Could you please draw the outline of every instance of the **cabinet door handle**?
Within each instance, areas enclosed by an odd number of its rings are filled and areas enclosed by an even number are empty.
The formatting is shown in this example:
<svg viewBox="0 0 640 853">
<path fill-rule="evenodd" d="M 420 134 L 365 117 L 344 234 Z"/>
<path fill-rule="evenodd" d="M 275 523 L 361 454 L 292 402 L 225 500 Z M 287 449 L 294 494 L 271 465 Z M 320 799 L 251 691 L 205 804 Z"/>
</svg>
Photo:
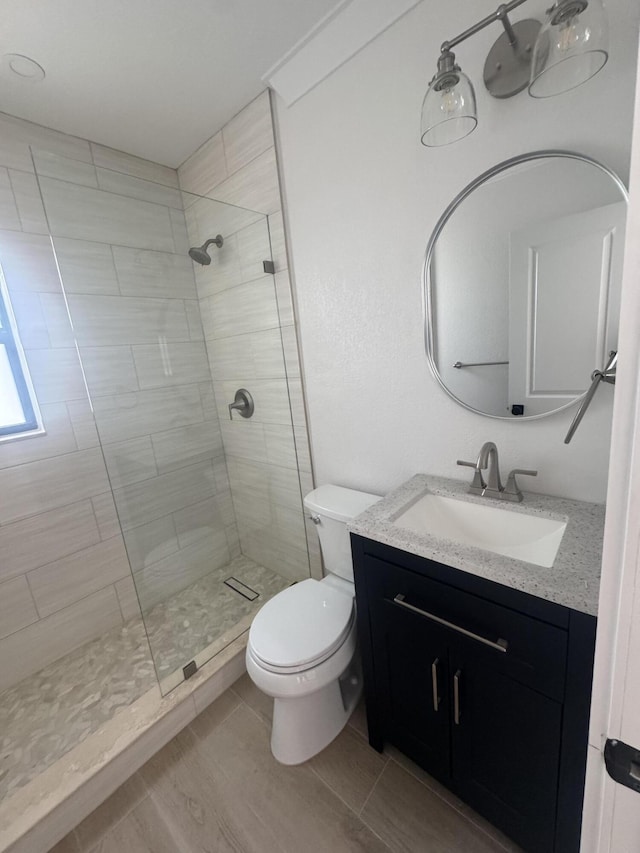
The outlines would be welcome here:
<svg viewBox="0 0 640 853">
<path fill-rule="evenodd" d="M 454 692 L 454 721 L 455 725 L 460 725 L 460 689 L 459 691 L 460 684 L 461 670 L 457 670 L 454 676 L 453 682 Z"/>
<path fill-rule="evenodd" d="M 433 707 L 436 713 L 439 709 L 440 699 L 438 687 L 438 673 L 437 669 L 439 662 L 439 658 L 436 658 L 431 665 L 432 685 Z"/>
<path fill-rule="evenodd" d="M 393 602 L 422 616 L 468 637 L 501 652 L 506 653 L 508 648 L 508 642 L 500 637 L 497 641 L 493 641 L 465 629 L 444 619 L 406 602 L 404 594 L 398 594 L 394 597 Z"/>
</svg>

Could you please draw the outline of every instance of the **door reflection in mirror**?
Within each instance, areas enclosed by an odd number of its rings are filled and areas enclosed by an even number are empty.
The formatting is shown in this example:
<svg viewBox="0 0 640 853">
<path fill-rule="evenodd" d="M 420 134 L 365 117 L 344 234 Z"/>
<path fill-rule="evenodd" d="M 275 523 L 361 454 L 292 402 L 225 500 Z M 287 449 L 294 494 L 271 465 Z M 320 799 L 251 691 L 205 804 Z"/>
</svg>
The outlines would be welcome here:
<svg viewBox="0 0 640 853">
<path fill-rule="evenodd" d="M 474 180 L 444 212 L 429 241 L 424 267 L 426 343 L 430 365 L 444 390 L 466 408 L 494 417 L 515 418 L 540 417 L 573 404 L 586 392 L 593 369 L 603 367 L 610 349 L 617 349 L 617 330 L 627 192 L 619 177 L 592 159 L 568 152 L 542 151 L 505 161 Z"/>
</svg>

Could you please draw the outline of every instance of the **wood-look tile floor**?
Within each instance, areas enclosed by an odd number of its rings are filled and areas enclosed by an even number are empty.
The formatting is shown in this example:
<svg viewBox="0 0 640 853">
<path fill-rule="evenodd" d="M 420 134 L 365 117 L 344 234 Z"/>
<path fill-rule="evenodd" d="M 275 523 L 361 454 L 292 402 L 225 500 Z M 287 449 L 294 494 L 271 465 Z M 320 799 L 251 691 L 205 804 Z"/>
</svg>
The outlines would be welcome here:
<svg viewBox="0 0 640 853">
<path fill-rule="evenodd" d="M 323 752 L 302 766 L 286 767 L 273 760 L 269 744 L 272 703 L 244 676 L 53 849 L 52 853 L 262 853 L 341 853 L 345 851 L 431 853 L 516 853 L 517 847 L 398 752 L 380 755 L 368 746 L 364 713 L 361 706 L 338 738 Z"/>
</svg>

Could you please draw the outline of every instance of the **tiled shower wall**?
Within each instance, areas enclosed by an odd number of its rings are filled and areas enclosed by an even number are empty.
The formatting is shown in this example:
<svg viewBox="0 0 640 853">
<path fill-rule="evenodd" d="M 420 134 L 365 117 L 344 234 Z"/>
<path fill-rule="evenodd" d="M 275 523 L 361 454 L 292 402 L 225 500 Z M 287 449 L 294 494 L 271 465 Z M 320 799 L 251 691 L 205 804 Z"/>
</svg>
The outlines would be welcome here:
<svg viewBox="0 0 640 853">
<path fill-rule="evenodd" d="M 75 345 L 78 341 L 133 566 L 145 607 L 230 559 L 239 549 L 191 263 L 188 258 L 184 215 L 175 171 L 10 117 L 0 117 L 0 257 L 43 417 L 47 435 L 0 444 L 0 690 L 137 614 L 137 600 Z M 28 145 L 39 148 L 36 161 L 74 326 L 70 326 Z M 170 375 L 158 365 L 171 363 Z"/>
<path fill-rule="evenodd" d="M 308 575 L 310 558 L 312 576 L 322 576 L 316 532 L 305 519 L 301 499 L 313 486 L 285 240 L 269 93 L 264 92 L 207 142 L 177 170 L 182 189 L 266 214 L 276 273 L 265 276 L 261 261 L 269 257 L 269 236 L 264 222 L 246 223 L 241 220 L 223 234 L 225 242 L 221 250 L 211 247 L 212 264 L 195 270 L 199 298 L 242 552 L 248 557 L 294 580 Z M 228 417 L 227 408 L 238 388 L 248 388 L 255 400 L 255 415 L 249 420 Z M 216 235 L 197 232 L 187 210 L 187 227 L 194 243 Z"/>
<path fill-rule="evenodd" d="M 83 643 L 123 622 L 131 613 L 135 597 L 125 550 L 69 325 L 29 149 L 30 144 L 92 165 L 90 143 L 0 114 L 0 257 L 46 428 L 46 435 L 0 444 L 0 691 Z"/>
<path fill-rule="evenodd" d="M 144 612 L 240 553 L 201 323 L 192 261 L 189 257 L 183 202 L 175 171 L 149 163 L 126 174 L 111 169 L 127 167 L 127 159 L 118 152 L 96 155 L 97 146 L 92 146 L 94 165 L 36 155 L 36 168 L 84 369 L 138 595 Z"/>
</svg>

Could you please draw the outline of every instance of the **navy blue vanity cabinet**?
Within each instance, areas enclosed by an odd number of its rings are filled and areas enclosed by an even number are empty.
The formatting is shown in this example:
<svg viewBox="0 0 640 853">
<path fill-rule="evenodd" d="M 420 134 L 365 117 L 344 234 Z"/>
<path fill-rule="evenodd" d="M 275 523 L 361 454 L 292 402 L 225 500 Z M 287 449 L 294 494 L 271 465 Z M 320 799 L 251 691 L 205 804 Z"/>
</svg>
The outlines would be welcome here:
<svg viewBox="0 0 640 853">
<path fill-rule="evenodd" d="M 385 742 L 392 743 L 530 853 L 573 853 L 578 851 L 586 759 L 591 678 L 596 619 L 414 555 L 356 536 L 352 537 L 360 645 L 362 650 L 370 744 L 381 752 Z"/>
</svg>

